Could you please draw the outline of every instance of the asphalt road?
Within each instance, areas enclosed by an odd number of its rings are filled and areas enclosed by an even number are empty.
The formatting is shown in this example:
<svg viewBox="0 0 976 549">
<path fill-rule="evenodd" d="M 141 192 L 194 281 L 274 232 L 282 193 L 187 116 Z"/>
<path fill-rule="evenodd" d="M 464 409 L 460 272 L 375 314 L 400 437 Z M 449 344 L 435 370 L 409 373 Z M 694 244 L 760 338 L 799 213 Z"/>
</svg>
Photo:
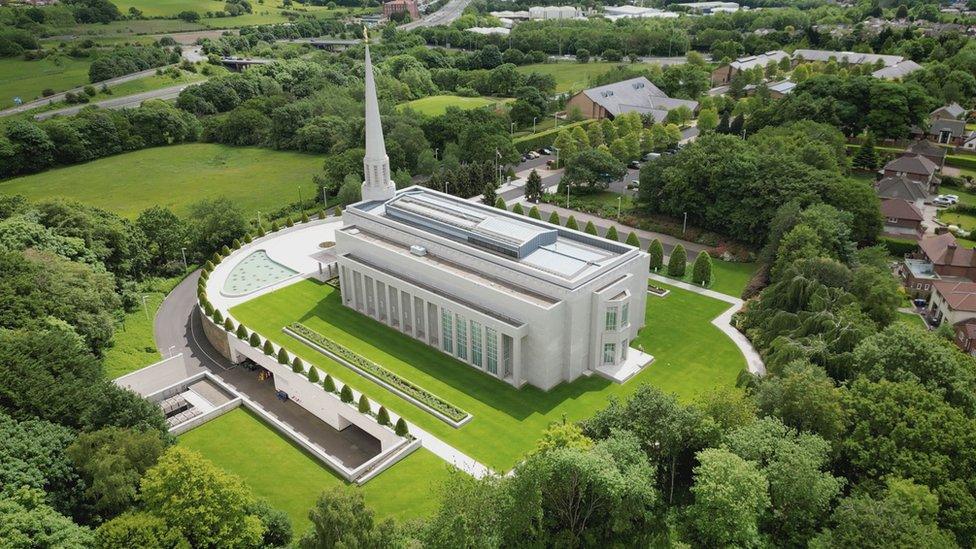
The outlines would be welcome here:
<svg viewBox="0 0 976 549">
<path fill-rule="evenodd" d="M 138 107 L 144 101 L 152 99 L 160 99 L 164 100 L 175 99 L 183 89 L 196 83 L 187 84 L 185 83 L 174 86 L 127 96 L 112 98 L 101 101 L 77 105 L 56 110 L 43 112 L 35 115 L 35 119 L 42 120 L 58 115 L 70 115 L 76 113 L 86 106 L 92 105 L 102 108 L 112 109 L 131 108 Z"/>
<path fill-rule="evenodd" d="M 401 30 L 411 30 L 422 27 L 442 25 L 448 25 L 460 17 L 464 9 L 470 4 L 471 0 L 450 0 L 442 8 L 432 13 L 425 16 L 420 20 L 407 23 L 398 27 Z"/>
<path fill-rule="evenodd" d="M 164 356 L 172 356 L 182 352 L 188 364 L 203 366 L 213 371 L 219 371 L 229 368 L 233 365 L 213 349 L 203 334 L 201 321 L 194 311 L 197 299 L 196 290 L 200 271 L 196 271 L 183 280 L 162 302 L 154 320 L 154 337 L 157 347 Z"/>
</svg>

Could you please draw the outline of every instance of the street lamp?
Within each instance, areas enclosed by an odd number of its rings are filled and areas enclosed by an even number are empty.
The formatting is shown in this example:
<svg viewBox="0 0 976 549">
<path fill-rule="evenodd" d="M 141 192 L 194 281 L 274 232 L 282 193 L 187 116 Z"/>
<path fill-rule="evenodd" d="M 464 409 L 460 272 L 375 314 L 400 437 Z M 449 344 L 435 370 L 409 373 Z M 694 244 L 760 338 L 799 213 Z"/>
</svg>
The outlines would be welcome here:
<svg viewBox="0 0 976 549">
<path fill-rule="evenodd" d="M 438 160 L 438 156 L 439 148 L 435 148 L 434 150 L 435 160 Z"/>
<path fill-rule="evenodd" d="M 536 125 L 537 117 L 534 117 L 533 120 L 533 133 L 536 133 Z"/>
<path fill-rule="evenodd" d="M 513 137 L 514 133 L 515 122 L 511 122 L 510 127 L 510 133 Z"/>
<path fill-rule="evenodd" d="M 148 295 L 144 295 L 140 297 L 143 305 L 145 317 L 146 317 L 147 321 L 149 320 L 148 308 L 147 304 L 146 299 L 151 296 Z"/>
<path fill-rule="evenodd" d="M 257 210 L 256 215 L 257 219 L 257 223 L 260 228 L 261 225 L 261 212 Z"/>
<path fill-rule="evenodd" d="M 554 127 L 558 127 L 558 113 L 554 113 Z"/>
<path fill-rule="evenodd" d="M 618 205 L 617 220 L 619 223 L 621 214 L 622 199 L 622 195 L 621 195 L 619 196 L 618 197 Z"/>
<path fill-rule="evenodd" d="M 186 249 L 185 247 L 181 247 L 182 260 L 183 260 L 185 270 L 188 270 L 188 265 L 185 253 Z"/>
<path fill-rule="evenodd" d="M 682 233 L 683 234 L 685 233 L 687 225 L 687 212 L 684 212 L 683 228 Z"/>
</svg>

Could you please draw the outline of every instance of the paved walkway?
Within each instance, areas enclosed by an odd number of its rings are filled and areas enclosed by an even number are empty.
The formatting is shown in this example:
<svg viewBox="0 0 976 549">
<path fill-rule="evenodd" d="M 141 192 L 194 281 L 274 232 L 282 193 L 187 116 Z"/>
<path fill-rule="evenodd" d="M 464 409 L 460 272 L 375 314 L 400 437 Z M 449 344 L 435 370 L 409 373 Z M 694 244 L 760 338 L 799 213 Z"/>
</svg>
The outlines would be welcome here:
<svg viewBox="0 0 976 549">
<path fill-rule="evenodd" d="M 740 350 L 746 360 L 748 369 L 752 374 L 764 375 L 766 371 L 763 361 L 748 339 L 737 329 L 732 324 L 732 316 L 741 309 L 744 303 L 741 299 L 708 289 L 702 288 L 694 285 L 651 273 L 648 277 L 652 280 L 670 285 L 731 304 L 729 308 L 711 322 L 730 338 Z M 655 299 L 649 295 L 648 299 Z"/>
<path fill-rule="evenodd" d="M 661 241 L 666 254 L 670 254 L 674 247 L 678 244 L 682 244 L 688 253 L 690 259 L 708 247 L 661 233 L 653 232 L 631 227 L 590 214 L 545 203 L 534 204 L 523 200 L 523 208 L 527 210 L 533 205 L 539 208 L 543 220 L 547 220 L 554 210 L 560 215 L 560 224 L 565 225 L 565 221 L 569 215 L 574 215 L 581 229 L 591 220 L 602 237 L 611 226 L 616 226 L 621 242 L 625 239 L 630 231 L 635 232 L 640 240 L 642 249 L 646 250 L 652 240 L 656 238 Z"/>
</svg>

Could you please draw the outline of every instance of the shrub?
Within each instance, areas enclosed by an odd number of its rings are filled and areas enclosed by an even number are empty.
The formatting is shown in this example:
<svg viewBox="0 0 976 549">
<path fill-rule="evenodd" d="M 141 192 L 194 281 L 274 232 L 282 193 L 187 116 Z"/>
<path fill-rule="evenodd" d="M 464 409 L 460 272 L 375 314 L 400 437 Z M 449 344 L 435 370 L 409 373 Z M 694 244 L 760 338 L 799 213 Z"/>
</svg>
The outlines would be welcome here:
<svg viewBox="0 0 976 549">
<path fill-rule="evenodd" d="M 710 256 L 705 251 L 701 251 L 696 258 L 693 266 L 692 281 L 703 286 L 707 286 L 711 283 L 712 273 L 712 264 Z"/>
<path fill-rule="evenodd" d="M 211 258 L 211 262 L 215 265 L 220 263 L 222 257 L 219 253 L 215 252 L 214 253 Z"/>
<path fill-rule="evenodd" d="M 588 221 L 586 225 L 585 224 L 584 232 L 591 235 L 598 236 L 598 232 L 596 226 L 591 222 L 593 221 Z"/>
<path fill-rule="evenodd" d="M 248 341 L 251 346 L 256 348 L 261 345 L 261 338 L 256 332 L 252 332 L 249 337 Z"/>
<path fill-rule="evenodd" d="M 269 356 L 273 356 L 274 352 L 273 347 L 270 341 L 269 340 L 265 340 L 262 349 L 265 354 Z"/>
<path fill-rule="evenodd" d="M 313 344 L 338 357 L 364 372 L 428 407 L 433 409 L 456 422 L 462 420 L 468 416 L 467 412 L 445 401 L 439 397 L 403 378 L 372 361 L 341 345 L 300 323 L 293 323 L 287 327 L 295 335 Z"/>
<path fill-rule="evenodd" d="M 377 415 L 377 420 L 381 425 L 388 426 L 391 424 L 390 416 L 387 410 L 384 406 L 380 406 Z"/>
<path fill-rule="evenodd" d="M 229 247 L 225 244 L 221 249 L 221 255 L 225 257 L 229 255 L 230 255 L 231 251 Z"/>
<path fill-rule="evenodd" d="M 309 221 L 309 217 L 307 213 L 303 211 L 301 217 L 301 222 L 304 223 L 308 223 Z"/>
<path fill-rule="evenodd" d="M 286 219 L 285 223 L 286 227 L 293 227 L 294 223 L 294 222 L 291 216 L 288 216 Z"/>
<path fill-rule="evenodd" d="M 566 223 L 566 228 L 573 230 L 579 230 L 579 226 L 577 221 L 573 215 L 570 215 L 567 220 Z"/>
<path fill-rule="evenodd" d="M 369 413 L 371 410 L 371 406 L 369 401 L 365 394 L 361 394 L 358 404 L 358 411 L 361 413 Z"/>
<path fill-rule="evenodd" d="M 343 385 L 343 386 L 340 392 L 340 398 L 342 402 L 349 403 L 353 403 L 354 397 L 351 388 L 347 385 Z"/>
<path fill-rule="evenodd" d="M 650 269 L 656 272 L 663 266 L 663 255 L 664 257 L 663 245 L 659 239 L 655 238 L 650 244 L 647 251 L 650 257 Z"/>
<path fill-rule="evenodd" d="M 885 237 L 879 237 L 879 243 L 885 247 L 890 255 L 897 257 L 903 257 L 907 254 L 912 253 L 919 247 L 917 241 Z"/>
<path fill-rule="evenodd" d="M 640 242 L 639 238 L 635 232 L 631 231 L 628 235 L 626 240 L 626 244 L 637 247 L 640 247 Z"/>
<path fill-rule="evenodd" d="M 253 240 L 253 238 L 250 233 L 246 233 L 244 237 L 244 243 L 247 244 L 251 243 Z"/>
<path fill-rule="evenodd" d="M 224 321 L 224 329 L 229 332 L 233 332 L 235 330 L 235 326 L 233 322 L 230 318 L 226 318 Z"/>
<path fill-rule="evenodd" d="M 285 365 L 289 364 L 290 360 L 289 356 L 287 352 L 284 347 L 280 347 L 277 355 L 277 359 L 279 363 Z"/>
<path fill-rule="evenodd" d="M 313 383 L 320 383 L 320 375 L 317 368 L 316 369 L 314 366 L 309 368 L 307 375 L 309 381 Z"/>
<path fill-rule="evenodd" d="M 686 270 L 687 254 L 684 248 L 680 243 L 673 250 L 668 263 L 667 274 L 672 277 L 680 278 L 684 277 Z"/>
<path fill-rule="evenodd" d="M 234 249 L 239 249 L 241 246 L 241 241 L 235 238 L 232 244 Z"/>
<path fill-rule="evenodd" d="M 615 226 L 611 226 L 607 231 L 604 238 L 615 241 L 619 241 L 619 237 Z"/>
<path fill-rule="evenodd" d="M 528 213 L 528 216 L 532 218 L 537 220 L 541 220 L 541 214 L 537 206 L 532 206 Z"/>
<path fill-rule="evenodd" d="M 244 341 L 248 340 L 248 334 L 247 330 L 243 324 L 239 324 L 236 330 L 236 335 L 240 340 Z"/>
<path fill-rule="evenodd" d="M 559 225 L 561 224 L 559 214 L 555 211 L 553 211 L 550 215 L 548 221 L 549 223 Z"/>
<path fill-rule="evenodd" d="M 318 212 L 317 217 L 318 215 L 318 219 L 323 220 L 326 218 L 326 213 L 325 209 L 320 209 Z"/>
<path fill-rule="evenodd" d="M 502 197 L 498 197 L 495 202 L 494 206 L 499 209 L 507 210 L 507 206 L 503 198 Z"/>
<path fill-rule="evenodd" d="M 210 272 L 214 269 L 215 265 L 212 261 L 208 260 L 205 264 L 203 273 L 207 273 L 207 277 L 208 277 Z M 201 275 L 201 278 L 204 279 L 203 275 Z"/>
<path fill-rule="evenodd" d="M 215 309 L 213 312 L 212 317 L 213 321 L 218 325 L 223 323 L 224 319 L 223 315 L 222 314 L 219 310 Z"/>
<path fill-rule="evenodd" d="M 339 206 L 335 206 L 334 211 L 334 215 L 338 217 L 342 215 L 342 208 Z"/>
<path fill-rule="evenodd" d="M 258 224 L 256 231 L 257 237 L 262 237 L 266 235 L 265 230 L 262 224 Z"/>
<path fill-rule="evenodd" d="M 333 394 L 336 390 L 336 388 L 334 380 L 330 374 L 326 374 L 322 384 L 324 389 Z"/>
<path fill-rule="evenodd" d="M 280 230 L 280 227 L 276 220 L 271 225 L 270 231 L 272 232 L 276 232 Z"/>
<path fill-rule="evenodd" d="M 520 215 L 524 215 L 524 210 L 521 204 L 520 203 L 516 203 L 513 207 L 511 211 L 516 214 Z"/>
<path fill-rule="evenodd" d="M 395 432 L 397 435 L 402 437 L 408 435 L 408 428 L 406 423 L 403 418 L 399 418 L 396 423 L 395 428 Z"/>
</svg>

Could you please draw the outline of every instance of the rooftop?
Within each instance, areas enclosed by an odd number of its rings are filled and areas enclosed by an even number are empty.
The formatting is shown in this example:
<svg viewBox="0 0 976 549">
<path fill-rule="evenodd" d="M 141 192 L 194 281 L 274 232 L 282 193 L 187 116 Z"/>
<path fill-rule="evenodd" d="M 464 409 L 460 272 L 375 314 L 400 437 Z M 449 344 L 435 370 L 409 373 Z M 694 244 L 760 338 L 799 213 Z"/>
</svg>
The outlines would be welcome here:
<svg viewBox="0 0 976 549">
<path fill-rule="evenodd" d="M 568 281 L 601 271 L 622 256 L 636 250 L 630 246 L 609 240 L 562 228 L 558 226 L 421 187 L 414 186 L 400 191 L 390 200 L 357 203 L 354 208 L 463 245 L 468 248 L 502 257 L 539 272 L 546 273 Z M 455 265 L 469 276 L 471 270 Z"/>
<path fill-rule="evenodd" d="M 806 49 L 796 49 L 793 55 L 794 59 L 802 59 L 808 61 L 828 61 L 833 57 L 838 63 L 845 62 L 855 64 L 873 64 L 880 60 L 888 68 L 905 60 L 902 56 L 839 51 Z"/>
<path fill-rule="evenodd" d="M 904 199 L 897 198 L 893 199 L 882 200 L 880 207 L 881 212 L 884 217 L 892 219 L 897 219 L 913 221 L 922 221 L 924 218 L 921 211 L 915 206 Z"/>
<path fill-rule="evenodd" d="M 778 62 L 782 59 L 791 57 L 787 53 L 781 50 L 775 50 L 756 55 L 741 57 L 731 62 L 729 65 L 736 69 L 743 70 L 755 67 L 765 67 L 771 62 Z"/>
<path fill-rule="evenodd" d="M 893 65 L 882 68 L 872 72 L 872 77 L 883 79 L 900 79 L 924 67 L 912 60 L 903 60 Z"/>
<path fill-rule="evenodd" d="M 885 171 L 892 171 L 913 174 L 930 175 L 934 174 L 937 169 L 937 165 L 927 158 L 919 155 L 904 155 L 887 163 L 884 167 Z"/>
<path fill-rule="evenodd" d="M 585 90 L 581 92 L 593 101 L 601 106 L 613 116 L 629 112 L 648 113 L 655 111 L 667 111 L 683 105 L 694 111 L 698 105 L 697 101 L 670 98 L 646 78 L 642 76 Z"/>
<path fill-rule="evenodd" d="M 939 108 L 932 112 L 933 115 L 940 112 L 948 115 L 954 118 L 959 119 L 963 117 L 968 111 L 956 102 L 953 103 Z"/>
<path fill-rule="evenodd" d="M 937 281 L 933 283 L 935 289 L 943 298 L 949 307 L 954 311 L 976 312 L 976 283 L 967 281 Z"/>
<path fill-rule="evenodd" d="M 940 235 L 923 238 L 920 242 L 919 245 L 926 257 L 935 265 L 944 266 L 969 267 L 973 266 L 974 256 L 974 250 L 970 248 L 959 246 L 954 236 L 950 233 L 945 233 Z"/>
<path fill-rule="evenodd" d="M 938 279 L 940 278 L 939 274 L 935 272 L 933 264 L 929 261 L 918 259 L 905 259 L 904 264 L 916 279 Z"/>
<path fill-rule="evenodd" d="M 886 176 L 875 184 L 875 188 L 879 197 L 883 199 L 895 199 L 895 198 L 912 201 L 926 198 L 928 193 L 926 191 L 923 184 L 903 176 Z"/>
<path fill-rule="evenodd" d="M 936 119 L 931 122 L 929 133 L 934 135 L 944 131 L 951 132 L 952 135 L 957 136 L 962 136 L 966 134 L 965 128 L 966 124 L 966 120 L 944 119 Z"/>
<path fill-rule="evenodd" d="M 943 158 L 947 155 L 947 148 L 937 145 L 926 139 L 922 139 L 916 141 L 906 149 L 906 152 L 926 156 L 933 156 Z"/>
</svg>

